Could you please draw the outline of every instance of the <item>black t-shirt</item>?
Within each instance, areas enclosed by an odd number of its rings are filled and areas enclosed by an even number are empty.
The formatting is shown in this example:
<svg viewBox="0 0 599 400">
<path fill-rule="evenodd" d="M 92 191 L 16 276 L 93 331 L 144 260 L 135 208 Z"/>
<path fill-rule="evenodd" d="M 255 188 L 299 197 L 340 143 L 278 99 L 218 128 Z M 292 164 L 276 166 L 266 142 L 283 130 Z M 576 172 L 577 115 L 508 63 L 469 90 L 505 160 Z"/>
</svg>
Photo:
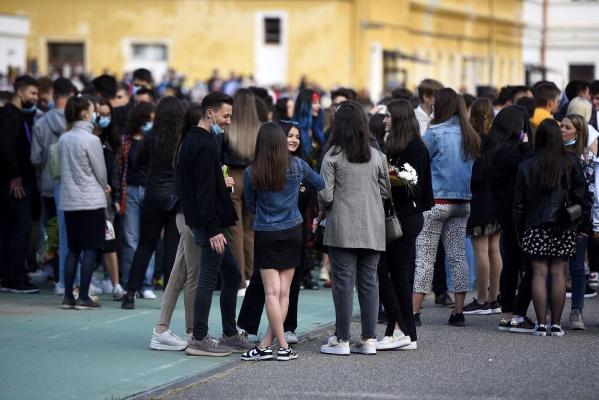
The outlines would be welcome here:
<svg viewBox="0 0 599 400">
<path fill-rule="evenodd" d="M 132 141 L 128 157 L 127 164 L 128 162 L 127 171 L 127 186 L 146 186 L 147 180 L 147 176 L 145 172 L 138 166 L 137 166 L 135 162 L 139 148 L 141 144 L 141 140 L 132 139 Z"/>
</svg>

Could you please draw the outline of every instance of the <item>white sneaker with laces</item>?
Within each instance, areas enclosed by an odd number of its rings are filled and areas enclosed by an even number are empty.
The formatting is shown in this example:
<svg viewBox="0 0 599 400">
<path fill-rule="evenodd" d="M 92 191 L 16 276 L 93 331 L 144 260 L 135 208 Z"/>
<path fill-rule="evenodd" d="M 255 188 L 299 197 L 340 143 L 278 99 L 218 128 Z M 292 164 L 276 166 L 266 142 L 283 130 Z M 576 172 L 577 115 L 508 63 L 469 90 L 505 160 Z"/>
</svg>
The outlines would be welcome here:
<svg viewBox="0 0 599 400">
<path fill-rule="evenodd" d="M 411 343 L 405 346 L 399 348 L 400 351 L 404 351 L 417 350 L 417 341 L 412 341 Z"/>
<path fill-rule="evenodd" d="M 61 286 L 58 282 L 54 284 L 54 294 L 58 296 L 64 296 L 65 292 L 65 290 L 64 286 Z"/>
<path fill-rule="evenodd" d="M 290 345 L 299 343 L 299 339 L 297 337 L 294 333 L 295 332 L 287 331 L 284 333 L 286 341 Z"/>
<path fill-rule="evenodd" d="M 350 348 L 349 341 L 338 341 L 335 335 L 328 338 L 327 344 L 321 345 L 320 352 L 324 354 L 339 355 L 346 355 L 346 356 L 350 355 Z"/>
<path fill-rule="evenodd" d="M 141 298 L 146 299 L 156 299 L 157 297 L 153 290 L 149 289 L 146 289 L 141 292 Z"/>
<path fill-rule="evenodd" d="M 412 342 L 409 337 L 404 335 L 400 330 L 395 330 L 392 336 L 386 336 L 382 339 L 376 341 L 376 350 L 386 350 L 397 349 L 408 345 Z"/>
<path fill-rule="evenodd" d="M 112 290 L 113 298 L 114 301 L 118 301 L 122 300 L 122 298 L 126 293 L 126 291 L 122 288 L 120 284 L 118 284 L 114 286 Z"/>
<path fill-rule="evenodd" d="M 187 346 L 187 341 L 182 339 L 169 329 L 159 335 L 154 327 L 153 332 L 150 344 L 150 348 L 154 350 L 179 351 L 184 350 Z"/>
<path fill-rule="evenodd" d="M 372 338 L 365 340 L 359 337 L 352 345 L 350 349 L 351 353 L 357 353 L 369 355 L 373 355 L 376 354 L 376 340 Z"/>
<path fill-rule="evenodd" d="M 94 283 L 90 283 L 89 289 L 88 291 L 89 295 L 98 295 L 103 294 L 103 293 L 102 289 L 98 286 L 94 285 Z"/>
<path fill-rule="evenodd" d="M 112 282 L 108 279 L 103 279 L 100 286 L 103 292 L 104 293 L 108 294 L 113 292 L 113 287 Z"/>
</svg>

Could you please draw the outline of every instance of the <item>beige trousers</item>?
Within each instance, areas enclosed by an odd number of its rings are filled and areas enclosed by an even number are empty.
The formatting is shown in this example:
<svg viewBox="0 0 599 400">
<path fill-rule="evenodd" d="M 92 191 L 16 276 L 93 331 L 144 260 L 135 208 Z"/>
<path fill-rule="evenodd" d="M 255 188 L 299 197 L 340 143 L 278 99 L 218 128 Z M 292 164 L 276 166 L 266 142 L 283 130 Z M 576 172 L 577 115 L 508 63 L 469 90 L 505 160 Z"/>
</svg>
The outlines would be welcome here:
<svg viewBox="0 0 599 400">
<path fill-rule="evenodd" d="M 238 218 L 236 225 L 230 229 L 232 244 L 232 251 L 241 273 L 241 288 L 245 287 L 245 281 L 250 279 L 253 273 L 254 247 L 253 215 L 246 205 L 243 198 L 244 182 L 244 169 L 230 168 L 229 175 L 235 180 L 234 191 L 231 196 Z"/>
</svg>

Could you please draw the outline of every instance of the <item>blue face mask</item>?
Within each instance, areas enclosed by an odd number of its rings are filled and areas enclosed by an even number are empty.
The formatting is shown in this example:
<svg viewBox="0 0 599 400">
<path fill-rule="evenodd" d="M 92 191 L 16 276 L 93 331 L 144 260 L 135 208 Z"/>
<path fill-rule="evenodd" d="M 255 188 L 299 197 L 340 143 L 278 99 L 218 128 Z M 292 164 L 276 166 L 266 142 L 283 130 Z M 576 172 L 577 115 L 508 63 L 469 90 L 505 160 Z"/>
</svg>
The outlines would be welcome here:
<svg viewBox="0 0 599 400">
<path fill-rule="evenodd" d="M 29 114 L 34 113 L 37 111 L 37 107 L 35 103 L 28 102 L 24 102 L 22 105 L 22 111 L 25 113 Z"/>
<path fill-rule="evenodd" d="M 135 95 L 141 88 L 141 86 L 139 86 L 133 85 L 132 88 L 133 95 Z"/>
<path fill-rule="evenodd" d="M 210 127 L 211 128 L 211 132 L 215 135 L 219 135 L 224 133 L 224 130 L 215 122 L 214 117 Z"/>
<path fill-rule="evenodd" d="M 48 111 L 54 109 L 55 107 L 55 103 L 53 99 L 51 100 L 50 100 L 47 106 Z"/>
<path fill-rule="evenodd" d="M 576 142 L 576 138 L 572 138 L 574 139 L 571 139 L 564 143 L 565 146 L 570 146 L 575 144 Z"/>
<path fill-rule="evenodd" d="M 96 123 L 97 119 L 97 115 L 95 111 L 93 111 L 91 117 L 91 121 L 89 121 L 93 124 Z"/>
<path fill-rule="evenodd" d="M 110 125 L 111 121 L 111 117 L 107 116 L 101 116 L 99 119 L 98 124 L 100 128 L 104 129 L 106 128 Z"/>
<path fill-rule="evenodd" d="M 148 122 L 144 124 L 141 128 L 141 129 L 144 134 L 147 134 L 153 127 L 153 123 L 152 121 L 148 121 Z"/>
</svg>

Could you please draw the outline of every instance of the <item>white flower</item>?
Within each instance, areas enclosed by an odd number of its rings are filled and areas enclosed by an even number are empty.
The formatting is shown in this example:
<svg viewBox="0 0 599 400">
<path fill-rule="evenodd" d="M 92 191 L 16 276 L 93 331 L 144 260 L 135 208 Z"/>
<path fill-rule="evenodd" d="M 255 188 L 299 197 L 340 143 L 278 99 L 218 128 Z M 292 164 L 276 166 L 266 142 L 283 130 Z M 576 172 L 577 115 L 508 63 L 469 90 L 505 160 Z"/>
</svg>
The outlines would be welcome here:
<svg viewBox="0 0 599 400">
<path fill-rule="evenodd" d="M 413 167 L 408 163 L 404 163 L 401 168 L 398 172 L 398 177 L 402 179 L 408 183 L 413 185 L 417 184 L 418 180 L 418 176 L 417 173 Z"/>
</svg>

